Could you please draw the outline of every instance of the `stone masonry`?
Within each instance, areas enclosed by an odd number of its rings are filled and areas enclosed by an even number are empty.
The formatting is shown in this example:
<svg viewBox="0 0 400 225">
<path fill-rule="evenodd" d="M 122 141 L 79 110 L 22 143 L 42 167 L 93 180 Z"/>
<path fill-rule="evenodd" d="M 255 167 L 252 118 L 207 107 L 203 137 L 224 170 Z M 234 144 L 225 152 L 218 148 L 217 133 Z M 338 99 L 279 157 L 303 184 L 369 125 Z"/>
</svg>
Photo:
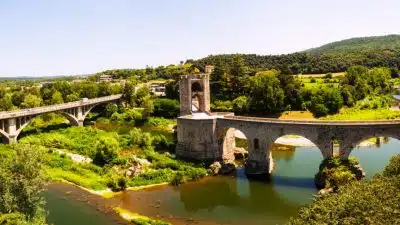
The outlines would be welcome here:
<svg viewBox="0 0 400 225">
<path fill-rule="evenodd" d="M 275 140 L 286 135 L 298 135 L 306 138 L 313 142 L 318 148 L 324 158 L 333 157 L 333 140 L 339 141 L 339 153 L 342 159 L 347 159 L 354 148 L 363 140 L 373 137 L 385 136 L 400 139 L 400 120 L 370 121 L 318 121 L 314 120 L 308 121 L 283 120 L 267 118 L 233 116 L 233 114 L 220 114 L 210 113 L 209 108 L 202 107 L 203 112 L 207 112 L 202 114 L 191 112 L 191 98 L 192 94 L 189 90 L 190 86 L 194 81 L 188 76 L 182 78 L 180 83 L 181 107 L 181 117 L 178 118 L 178 142 L 176 150 L 177 157 L 198 161 L 209 162 L 220 160 L 230 160 L 234 158 L 233 151 L 235 147 L 235 130 L 239 130 L 246 136 L 248 144 L 248 160 L 246 164 L 246 173 L 250 175 L 269 174 L 272 169 L 272 161 L 270 149 Z M 209 104 L 209 87 L 202 92 L 201 105 Z M 208 85 L 208 82 L 202 81 L 201 85 Z"/>
</svg>

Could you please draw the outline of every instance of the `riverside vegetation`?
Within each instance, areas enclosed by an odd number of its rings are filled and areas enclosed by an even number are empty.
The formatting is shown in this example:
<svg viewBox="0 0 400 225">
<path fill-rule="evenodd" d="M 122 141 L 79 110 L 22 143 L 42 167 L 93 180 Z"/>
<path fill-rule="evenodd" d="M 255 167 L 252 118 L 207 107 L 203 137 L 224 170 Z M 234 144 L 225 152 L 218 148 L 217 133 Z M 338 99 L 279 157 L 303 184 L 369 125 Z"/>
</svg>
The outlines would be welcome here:
<svg viewBox="0 0 400 225">
<path fill-rule="evenodd" d="M 177 160 L 167 151 L 175 148 L 171 129 L 179 112 L 177 79 L 179 75 L 202 72 L 206 63 L 216 66 L 211 75 L 212 111 L 233 111 L 237 114 L 248 115 L 274 115 L 293 110 L 309 110 L 316 118 L 337 120 L 366 119 L 392 119 L 400 117 L 399 111 L 391 111 L 391 94 L 396 93 L 392 85 L 399 84 L 399 47 L 396 43 L 398 35 L 380 38 L 373 38 L 362 45 L 356 39 L 305 52 L 279 56 L 229 55 L 210 56 L 199 60 L 188 60 L 180 65 L 141 69 L 111 70 L 101 72 L 80 83 L 74 83 L 62 80 L 40 86 L 34 82 L 15 82 L 5 81 L 0 84 L 0 110 L 4 111 L 55 104 L 120 93 L 124 95 L 120 104 L 109 104 L 93 113 L 88 120 L 96 121 L 96 126 L 68 127 L 63 118 L 52 114 L 40 116 L 24 131 L 18 144 L 10 145 L 0 145 L 0 224 L 45 224 L 45 212 L 40 194 L 48 180 L 63 180 L 91 190 L 105 190 L 120 191 L 130 187 L 168 183 L 177 185 L 188 180 L 196 180 L 208 174 L 204 165 Z M 344 162 L 331 159 L 321 164 L 328 181 L 326 185 L 335 189 L 334 193 L 317 198 L 313 204 L 301 210 L 299 216 L 290 220 L 291 224 L 327 224 L 331 223 L 354 224 L 397 224 L 399 216 L 399 156 L 393 158 L 384 172 L 369 182 L 357 181 Z M 154 98 L 147 87 L 141 83 L 153 79 L 169 79 L 166 89 L 167 98 Z M 99 74 L 110 74 L 116 79 L 122 78 L 128 80 L 125 85 L 94 82 Z M 140 217 L 130 217 L 136 224 L 166 224 L 163 222 Z M 390 51 L 377 48 L 384 38 L 391 42 Z M 304 73 L 322 73 L 324 77 L 295 76 Z M 334 76 L 330 73 L 346 71 L 342 76 Z M 377 55 L 374 59 L 364 57 L 370 54 Z M 349 165 L 355 165 L 352 160 Z"/>
</svg>

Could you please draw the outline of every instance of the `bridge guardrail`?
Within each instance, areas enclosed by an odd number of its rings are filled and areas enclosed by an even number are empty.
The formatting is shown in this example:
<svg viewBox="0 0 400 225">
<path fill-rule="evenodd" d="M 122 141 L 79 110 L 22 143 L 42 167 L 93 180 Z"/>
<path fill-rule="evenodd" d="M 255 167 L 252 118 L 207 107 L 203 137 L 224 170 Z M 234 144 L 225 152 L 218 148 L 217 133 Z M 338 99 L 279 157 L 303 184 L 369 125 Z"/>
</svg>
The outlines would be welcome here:
<svg viewBox="0 0 400 225">
<path fill-rule="evenodd" d="M 120 94 L 117 95 L 113 95 L 90 99 L 89 98 L 87 102 L 82 102 L 82 100 L 66 103 L 47 106 L 17 110 L 11 111 L 0 112 L 0 119 L 6 119 L 10 118 L 26 116 L 49 112 L 54 112 L 71 108 L 82 106 L 90 105 L 119 99 L 123 96 Z"/>
</svg>

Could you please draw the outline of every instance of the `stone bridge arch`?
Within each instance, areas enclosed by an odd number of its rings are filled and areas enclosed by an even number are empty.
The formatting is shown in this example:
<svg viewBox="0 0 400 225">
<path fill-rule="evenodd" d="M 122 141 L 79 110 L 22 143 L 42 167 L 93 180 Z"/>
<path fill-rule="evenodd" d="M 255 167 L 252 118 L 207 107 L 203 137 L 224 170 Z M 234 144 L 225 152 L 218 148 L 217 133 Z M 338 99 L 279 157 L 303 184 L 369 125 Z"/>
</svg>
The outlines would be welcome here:
<svg viewBox="0 0 400 225">
<path fill-rule="evenodd" d="M 273 137 L 275 138 L 272 143 L 276 143 L 274 142 L 279 138 L 284 136 L 291 135 L 300 136 L 307 139 L 313 143 L 318 149 L 321 153 L 324 159 L 333 156 L 333 140 L 335 136 L 325 134 L 327 133 L 320 134 L 321 130 L 317 127 L 313 126 L 306 127 L 308 126 L 297 126 L 285 125 L 275 129 L 279 132 L 276 133 L 278 134 Z"/>
<path fill-rule="evenodd" d="M 234 155 L 234 151 L 236 147 L 236 131 L 238 131 L 242 132 L 246 139 L 247 145 L 249 149 L 251 144 L 252 143 L 248 143 L 252 140 L 248 138 L 249 133 L 245 130 L 241 130 L 240 128 L 232 126 L 233 127 L 224 127 L 220 128 L 217 132 L 217 139 L 219 152 L 222 160 L 227 161 L 233 160 L 235 159 Z"/>
<path fill-rule="evenodd" d="M 342 159 L 347 159 L 350 155 L 352 150 L 356 148 L 361 142 L 367 139 L 375 137 L 389 137 L 394 138 L 400 140 L 400 126 L 390 126 L 388 127 L 378 127 L 374 129 L 368 128 L 358 128 L 357 130 L 353 129 L 347 129 L 341 132 L 340 141 L 340 155 Z"/>
</svg>

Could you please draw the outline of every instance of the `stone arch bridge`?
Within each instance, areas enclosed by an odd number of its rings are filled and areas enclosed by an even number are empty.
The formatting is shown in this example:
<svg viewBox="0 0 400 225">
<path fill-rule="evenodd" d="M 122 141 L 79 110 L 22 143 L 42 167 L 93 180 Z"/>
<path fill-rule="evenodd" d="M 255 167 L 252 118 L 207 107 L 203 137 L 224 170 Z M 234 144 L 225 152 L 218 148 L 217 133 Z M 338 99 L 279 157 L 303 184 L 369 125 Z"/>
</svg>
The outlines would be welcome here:
<svg viewBox="0 0 400 225">
<path fill-rule="evenodd" d="M 77 126 L 82 126 L 84 120 L 90 111 L 96 106 L 100 104 L 105 103 L 116 101 L 120 99 L 122 95 L 114 95 L 78 101 L 48 106 L 26 109 L 12 111 L 0 112 L 0 133 L 5 143 L 13 143 L 17 141 L 17 138 L 25 126 L 26 126 L 37 116 L 48 113 L 52 112 L 59 113 L 63 115 L 69 120 L 72 125 Z"/>
<path fill-rule="evenodd" d="M 314 143 L 321 152 L 324 159 L 333 156 L 333 140 L 339 141 L 339 153 L 342 159 L 347 159 L 353 149 L 362 141 L 368 138 L 384 136 L 400 139 L 400 120 L 372 121 L 325 121 L 311 120 L 307 121 L 293 120 L 283 120 L 268 118 L 234 116 L 233 113 L 217 114 L 210 113 L 198 115 L 194 114 L 190 115 L 182 116 L 178 118 L 178 143 L 176 151 L 177 156 L 184 158 L 202 161 L 231 160 L 235 157 L 233 153 L 235 146 L 235 131 L 240 130 L 247 138 L 249 156 L 246 165 L 246 172 L 249 174 L 267 174 L 271 172 L 272 168 L 272 161 L 270 149 L 275 140 L 286 135 L 297 135 L 305 137 Z"/>
</svg>

